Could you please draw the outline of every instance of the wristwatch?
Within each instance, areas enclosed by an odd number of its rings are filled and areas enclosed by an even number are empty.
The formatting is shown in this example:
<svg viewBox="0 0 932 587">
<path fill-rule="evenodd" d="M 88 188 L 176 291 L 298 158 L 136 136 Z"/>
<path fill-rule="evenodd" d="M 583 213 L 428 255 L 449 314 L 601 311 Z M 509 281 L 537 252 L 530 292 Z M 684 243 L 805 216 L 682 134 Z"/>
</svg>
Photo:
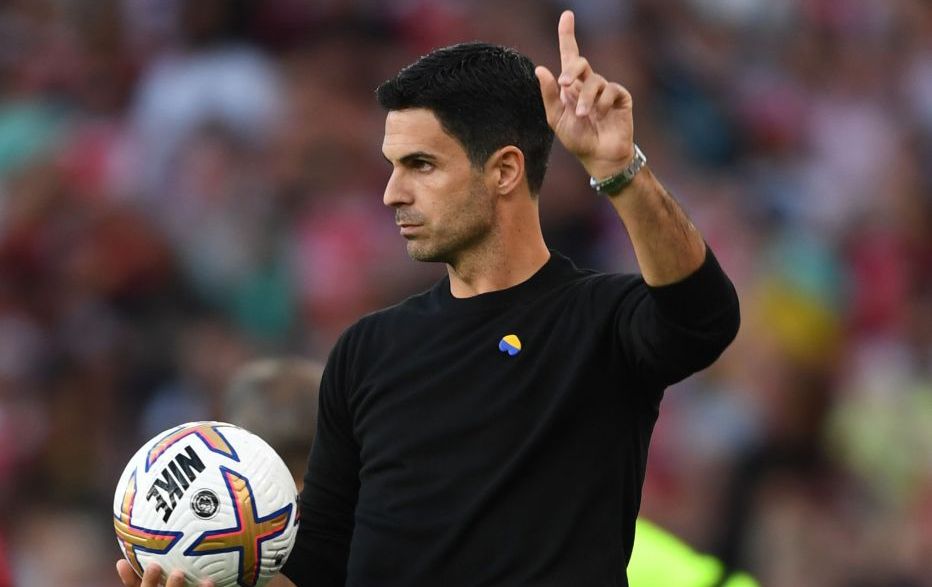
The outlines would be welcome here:
<svg viewBox="0 0 932 587">
<path fill-rule="evenodd" d="M 647 162 L 647 158 L 636 144 L 634 146 L 634 156 L 630 163 L 623 169 L 617 173 L 607 178 L 600 180 L 590 176 L 590 185 L 599 195 L 612 196 L 619 194 L 627 185 L 629 185 L 635 176 Z"/>
</svg>

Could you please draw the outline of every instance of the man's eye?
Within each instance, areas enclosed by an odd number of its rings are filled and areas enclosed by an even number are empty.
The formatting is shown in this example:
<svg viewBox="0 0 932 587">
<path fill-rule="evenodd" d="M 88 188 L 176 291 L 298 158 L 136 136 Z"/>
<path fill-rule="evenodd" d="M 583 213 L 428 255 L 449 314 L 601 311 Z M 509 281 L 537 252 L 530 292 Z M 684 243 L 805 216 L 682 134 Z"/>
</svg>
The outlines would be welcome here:
<svg viewBox="0 0 932 587">
<path fill-rule="evenodd" d="M 424 172 L 429 171 L 433 169 L 433 164 L 425 160 L 414 160 L 412 163 L 412 168 L 418 171 Z"/>
</svg>

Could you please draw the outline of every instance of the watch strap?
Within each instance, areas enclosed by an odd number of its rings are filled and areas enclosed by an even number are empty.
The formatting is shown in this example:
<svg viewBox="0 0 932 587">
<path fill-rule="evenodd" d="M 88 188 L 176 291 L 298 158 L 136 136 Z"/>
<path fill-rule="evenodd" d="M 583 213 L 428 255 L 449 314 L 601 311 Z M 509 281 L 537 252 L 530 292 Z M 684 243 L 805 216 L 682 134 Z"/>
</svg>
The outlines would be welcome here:
<svg viewBox="0 0 932 587">
<path fill-rule="evenodd" d="M 627 166 L 617 173 L 607 178 L 599 180 L 590 176 L 590 185 L 599 195 L 613 196 L 618 194 L 628 185 L 632 182 L 635 176 L 643 167 L 647 163 L 647 158 L 636 144 L 634 146 L 634 156 Z"/>
</svg>

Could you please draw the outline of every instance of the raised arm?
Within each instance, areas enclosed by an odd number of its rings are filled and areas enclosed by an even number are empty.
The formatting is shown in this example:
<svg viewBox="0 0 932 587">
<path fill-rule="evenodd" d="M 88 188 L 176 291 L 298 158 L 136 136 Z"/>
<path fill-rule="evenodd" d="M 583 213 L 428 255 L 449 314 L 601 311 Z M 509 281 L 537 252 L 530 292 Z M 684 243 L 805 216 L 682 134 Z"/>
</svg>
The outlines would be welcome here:
<svg viewBox="0 0 932 587">
<path fill-rule="evenodd" d="M 549 124 L 562 144 L 577 157 L 588 173 L 597 180 L 609 178 L 624 170 L 634 159 L 635 151 L 631 95 L 622 85 L 609 81 L 594 71 L 588 61 L 580 55 L 574 29 L 574 14 L 566 10 L 559 20 L 558 31 L 562 70 L 558 80 L 546 67 L 538 67 L 535 72 L 539 80 Z M 696 271 L 705 260 L 705 244 L 700 234 L 679 205 L 645 165 L 634 177 L 632 181 L 609 199 L 629 233 L 643 277 L 649 285 L 659 286 L 678 282 Z"/>
</svg>

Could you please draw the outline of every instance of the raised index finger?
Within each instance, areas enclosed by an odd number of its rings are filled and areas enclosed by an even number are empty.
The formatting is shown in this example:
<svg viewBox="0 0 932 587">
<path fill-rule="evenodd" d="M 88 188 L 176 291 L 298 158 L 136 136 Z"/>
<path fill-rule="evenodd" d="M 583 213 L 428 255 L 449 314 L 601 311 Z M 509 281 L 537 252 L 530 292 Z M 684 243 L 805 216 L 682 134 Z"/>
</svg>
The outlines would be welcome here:
<svg viewBox="0 0 932 587">
<path fill-rule="evenodd" d="M 575 36 L 574 23 L 574 13 L 569 10 L 565 10 L 561 15 L 558 26 L 558 34 L 562 68 L 566 69 L 571 62 L 579 57 L 579 50 Z"/>
</svg>

